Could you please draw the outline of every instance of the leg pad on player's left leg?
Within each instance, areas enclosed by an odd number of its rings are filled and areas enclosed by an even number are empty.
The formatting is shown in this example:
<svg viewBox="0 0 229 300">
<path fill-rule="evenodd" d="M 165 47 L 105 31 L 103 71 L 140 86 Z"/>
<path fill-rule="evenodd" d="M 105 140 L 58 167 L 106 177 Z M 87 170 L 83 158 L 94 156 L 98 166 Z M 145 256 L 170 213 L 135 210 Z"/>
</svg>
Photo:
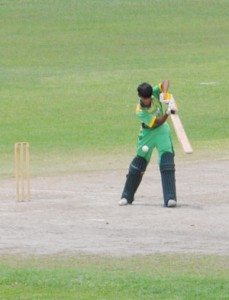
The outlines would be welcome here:
<svg viewBox="0 0 229 300">
<path fill-rule="evenodd" d="M 160 168 L 162 184 L 164 200 L 164 203 L 167 208 L 168 205 L 168 201 L 172 199 L 176 201 L 176 193 L 175 174 L 174 154 L 169 152 L 164 152 L 166 153 L 162 154 L 160 164 Z"/>
<path fill-rule="evenodd" d="M 127 176 L 126 182 L 124 188 L 121 198 L 122 199 L 123 198 L 127 199 L 128 203 L 130 204 L 132 203 L 134 199 L 134 195 L 141 182 L 142 178 L 147 166 L 147 161 L 143 158 L 144 157 L 136 156 L 131 163 L 129 168 L 129 172 Z"/>
</svg>

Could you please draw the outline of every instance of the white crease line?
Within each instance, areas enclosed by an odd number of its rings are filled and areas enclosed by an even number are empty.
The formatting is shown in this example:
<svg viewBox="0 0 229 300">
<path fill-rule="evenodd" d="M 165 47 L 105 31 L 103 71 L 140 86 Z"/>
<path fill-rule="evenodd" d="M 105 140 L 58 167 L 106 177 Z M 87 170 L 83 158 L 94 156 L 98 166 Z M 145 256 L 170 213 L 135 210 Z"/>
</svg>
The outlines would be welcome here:
<svg viewBox="0 0 229 300">
<path fill-rule="evenodd" d="M 213 85 L 218 84 L 218 82 L 200 82 L 200 85 Z"/>
</svg>

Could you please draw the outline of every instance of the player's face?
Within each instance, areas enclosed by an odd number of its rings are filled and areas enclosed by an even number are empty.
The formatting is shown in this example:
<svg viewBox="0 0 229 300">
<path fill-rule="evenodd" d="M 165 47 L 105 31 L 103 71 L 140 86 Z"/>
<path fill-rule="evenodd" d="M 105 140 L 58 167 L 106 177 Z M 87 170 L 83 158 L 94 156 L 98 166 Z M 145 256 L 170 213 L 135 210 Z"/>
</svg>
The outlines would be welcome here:
<svg viewBox="0 0 229 300">
<path fill-rule="evenodd" d="M 149 106 L 151 102 L 151 98 L 142 98 L 141 100 L 144 106 Z"/>
</svg>

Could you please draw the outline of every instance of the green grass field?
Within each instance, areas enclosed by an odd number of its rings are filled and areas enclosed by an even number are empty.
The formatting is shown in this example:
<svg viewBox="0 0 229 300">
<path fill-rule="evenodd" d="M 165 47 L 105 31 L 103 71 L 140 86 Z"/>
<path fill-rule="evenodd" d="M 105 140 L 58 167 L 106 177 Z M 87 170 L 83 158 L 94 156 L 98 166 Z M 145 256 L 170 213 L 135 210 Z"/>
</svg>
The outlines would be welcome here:
<svg viewBox="0 0 229 300">
<path fill-rule="evenodd" d="M 135 117 L 136 88 L 139 83 L 146 81 L 156 84 L 164 79 L 170 79 L 172 92 L 178 100 L 181 116 L 195 151 L 193 155 L 184 158 L 174 134 L 175 145 L 181 159 L 196 159 L 210 157 L 222 158 L 228 156 L 229 144 L 228 114 L 229 104 L 228 68 L 229 64 L 228 49 L 228 0 L 121 0 L 35 0 L 0 0 L 0 34 L 1 44 L 0 67 L 0 178 L 13 176 L 13 146 L 16 141 L 30 141 L 33 176 L 42 172 L 65 172 L 78 170 L 79 161 L 91 161 L 87 168 L 99 168 L 101 158 L 107 157 L 115 161 L 120 157 L 134 154 L 139 125 Z M 124 259 L 110 259 L 91 258 L 87 260 L 75 258 L 60 259 L 50 258 L 46 260 L 0 257 L 0 299 L 77 299 L 227 299 L 229 293 L 228 276 L 228 259 L 219 257 L 189 257 L 176 255 L 168 262 L 167 257 L 158 256 Z"/>
<path fill-rule="evenodd" d="M 98 300 L 113 299 L 129 300 L 166 299 L 199 300 L 206 299 L 210 300 L 221 299 L 228 299 L 229 287 L 228 277 L 229 273 L 228 257 L 206 256 L 200 256 L 194 257 L 190 255 L 152 255 L 154 256 L 123 258 L 106 258 L 85 256 L 71 257 L 50 257 L 36 258 L 32 257 L 25 259 L 21 257 L 3 257 L 0 261 L 0 299 L 15 299 L 16 294 L 18 299 L 27 299 L 31 300 L 36 299 L 75 299 L 79 300 L 94 299 Z"/>
</svg>

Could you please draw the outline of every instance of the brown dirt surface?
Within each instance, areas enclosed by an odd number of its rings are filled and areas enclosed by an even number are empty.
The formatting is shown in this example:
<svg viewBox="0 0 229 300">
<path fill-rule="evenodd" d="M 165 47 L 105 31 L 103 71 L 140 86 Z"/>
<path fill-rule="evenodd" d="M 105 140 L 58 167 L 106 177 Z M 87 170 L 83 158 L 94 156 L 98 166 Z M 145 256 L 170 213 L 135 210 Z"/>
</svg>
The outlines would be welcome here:
<svg viewBox="0 0 229 300">
<path fill-rule="evenodd" d="M 32 201 L 16 203 L 15 190 L 15 179 L 0 179 L 0 254 L 11 254 L 46 255 L 84 253 L 88 254 L 120 256 L 139 255 L 158 253 L 188 253 L 229 255 L 229 159 L 220 160 L 183 162 L 176 164 L 176 173 L 178 204 L 177 208 L 164 208 L 163 204 L 161 182 L 158 167 L 152 164 L 147 170 L 133 204 L 125 207 L 118 207 L 118 201 L 124 185 L 126 172 L 128 165 L 122 170 L 83 172 L 54 176 L 32 178 Z"/>
</svg>

